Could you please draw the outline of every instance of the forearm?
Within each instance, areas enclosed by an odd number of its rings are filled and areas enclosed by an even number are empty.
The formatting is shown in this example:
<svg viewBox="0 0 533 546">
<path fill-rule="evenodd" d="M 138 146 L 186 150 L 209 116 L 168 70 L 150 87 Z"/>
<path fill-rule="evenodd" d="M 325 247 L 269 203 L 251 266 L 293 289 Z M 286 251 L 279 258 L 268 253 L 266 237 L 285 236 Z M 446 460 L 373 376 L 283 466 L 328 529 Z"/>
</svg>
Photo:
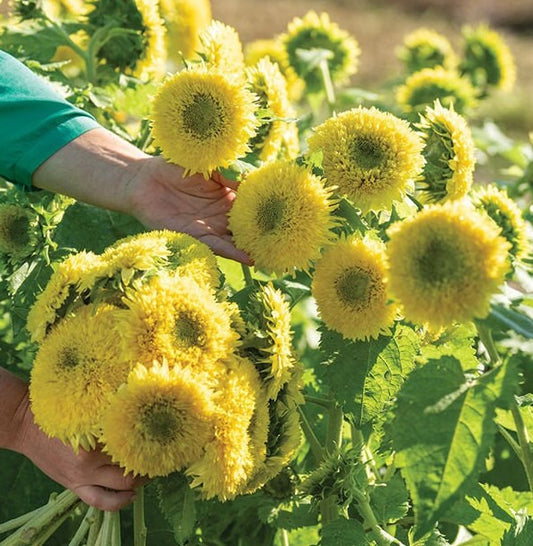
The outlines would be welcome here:
<svg viewBox="0 0 533 546">
<path fill-rule="evenodd" d="M 0 448 L 19 451 L 19 434 L 22 429 L 22 425 L 27 407 L 27 385 L 21 380 L 0 366 Z"/>
<path fill-rule="evenodd" d="M 80 201 L 100 207 L 121 212 L 130 213 L 128 185 L 138 172 L 144 162 L 149 156 L 131 144 L 106 129 L 98 128 L 84 133 L 60 149 L 41 165 L 33 174 L 32 183 L 36 187 L 70 196 Z"/>
</svg>

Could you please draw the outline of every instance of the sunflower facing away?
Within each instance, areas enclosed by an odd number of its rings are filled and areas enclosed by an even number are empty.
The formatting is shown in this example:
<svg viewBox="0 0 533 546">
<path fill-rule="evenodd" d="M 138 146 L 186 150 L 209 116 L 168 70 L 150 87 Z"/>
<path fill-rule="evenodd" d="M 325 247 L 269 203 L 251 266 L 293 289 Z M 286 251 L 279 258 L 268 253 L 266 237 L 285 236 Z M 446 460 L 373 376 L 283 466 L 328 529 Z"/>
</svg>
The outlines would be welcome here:
<svg viewBox="0 0 533 546">
<path fill-rule="evenodd" d="M 323 81 L 320 69 L 316 67 L 309 69 L 309 63 L 302 58 L 302 50 L 322 49 L 331 52 L 331 57 L 327 61 L 329 73 L 333 81 L 338 84 L 344 84 L 350 76 L 356 73 L 360 51 L 357 41 L 345 31 L 339 28 L 337 24 L 330 21 L 329 15 L 325 13 L 318 14 L 311 10 L 302 18 L 296 17 L 289 24 L 286 33 L 280 38 L 287 52 L 289 62 L 299 77 L 303 79 L 309 92 L 314 93 L 323 89 Z"/>
<path fill-rule="evenodd" d="M 439 201 L 460 199 L 467 195 L 472 185 L 475 162 L 475 148 L 470 129 L 465 119 L 453 110 L 453 106 L 445 109 L 437 100 L 432 108 L 427 107 L 417 127 L 421 130 L 425 143 L 423 154 L 426 161 L 421 179 L 417 185 L 418 189 L 428 201 Z"/>
<path fill-rule="evenodd" d="M 319 314 L 327 327 L 340 333 L 346 338 L 354 340 L 366 340 L 370 338 L 376 338 L 381 334 L 389 334 L 397 312 L 397 306 L 389 302 L 385 248 L 381 241 L 367 237 L 352 236 L 346 239 L 341 239 L 328 247 L 316 265 L 312 283 L 312 293 L 317 303 Z"/>
<path fill-rule="evenodd" d="M 4 203 L 0 205 L 0 254 L 6 254 L 11 261 L 17 261 L 26 257 L 33 251 L 38 241 L 35 231 L 38 224 L 38 216 L 26 208 L 18 205 Z"/>
<path fill-rule="evenodd" d="M 320 249 L 332 236 L 331 229 L 335 225 L 332 215 L 334 204 L 331 198 L 331 191 L 324 186 L 320 178 L 310 173 L 305 167 L 299 166 L 289 161 L 278 160 L 265 164 L 249 174 L 239 187 L 236 198 L 229 214 L 229 228 L 232 233 L 236 246 L 249 254 L 255 262 L 256 267 L 278 274 L 290 273 L 296 269 L 305 270 L 319 255 Z"/>
<path fill-rule="evenodd" d="M 258 123 L 254 115 L 256 109 L 255 96 L 242 85 L 234 83 L 219 73 L 199 67 L 195 69 L 184 70 L 168 78 L 161 86 L 154 100 L 152 116 L 154 142 L 161 148 L 163 156 L 170 161 L 184 167 L 187 173 L 200 172 L 207 178 L 214 169 L 227 166 L 250 151 L 248 141 L 254 136 Z"/>
<path fill-rule="evenodd" d="M 42 342 L 35 358 L 31 374 L 30 397 L 35 420 L 45 433 L 71 445 L 76 449 L 80 446 L 87 449 L 94 446 L 100 430 L 100 419 L 107 402 L 107 396 L 115 392 L 126 379 L 130 368 L 130 363 L 123 358 L 117 343 L 117 333 L 115 329 L 115 308 L 102 303 L 95 310 L 91 305 L 80 308 L 76 314 L 65 318 L 57 324 Z"/>
<path fill-rule="evenodd" d="M 192 374 L 191 370 L 154 362 L 150 369 L 138 364 L 130 374 L 127 381 L 111 399 L 108 407 L 102 417 L 102 432 L 101 441 L 113 460 L 127 471 L 151 477 L 167 475 L 172 472 L 180 470 L 200 457 L 206 444 L 214 438 L 214 417 L 213 394 L 200 373 Z"/>
<path fill-rule="evenodd" d="M 359 107 L 330 118 L 317 127 L 309 139 L 309 152 L 322 152 L 322 166 L 328 185 L 334 186 L 337 192 L 350 198 L 356 206 L 365 212 L 371 209 L 377 210 L 390 208 L 393 202 L 403 200 L 407 190 L 414 186 L 413 182 L 420 173 L 424 163 L 422 152 L 423 142 L 419 135 L 412 130 L 407 122 L 373 107 L 369 108 Z"/>
<path fill-rule="evenodd" d="M 419 324 L 425 324 L 433 329 L 449 326 L 454 322 L 464 322 L 485 316 L 489 310 L 489 300 L 504 281 L 509 265 L 507 259 L 509 244 L 499 233 L 497 226 L 488 218 L 463 201 L 451 201 L 446 203 L 428 206 L 412 218 L 394 224 L 389 231 L 390 239 L 388 245 L 389 273 L 389 285 L 392 293 L 402 305 L 406 319 Z"/>
</svg>

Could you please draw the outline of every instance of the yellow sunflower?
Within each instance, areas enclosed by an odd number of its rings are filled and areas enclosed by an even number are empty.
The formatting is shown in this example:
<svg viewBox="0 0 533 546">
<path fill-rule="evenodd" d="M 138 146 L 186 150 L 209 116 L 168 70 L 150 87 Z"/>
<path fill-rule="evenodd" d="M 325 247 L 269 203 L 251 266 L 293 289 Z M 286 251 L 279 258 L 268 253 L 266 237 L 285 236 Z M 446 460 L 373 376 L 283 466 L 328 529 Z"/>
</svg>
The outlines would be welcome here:
<svg viewBox="0 0 533 546">
<path fill-rule="evenodd" d="M 184 70 L 167 79 L 160 88 L 154 100 L 152 118 L 155 144 L 161 148 L 163 156 L 172 162 L 183 166 L 187 173 L 200 172 L 207 178 L 212 171 L 220 167 L 227 167 L 233 162 L 250 151 L 248 141 L 254 136 L 258 123 L 254 114 L 256 109 L 255 96 L 242 85 L 234 83 L 218 72 L 199 67 L 195 69 Z"/>
<path fill-rule="evenodd" d="M 335 206 L 329 189 L 325 188 L 320 178 L 310 173 L 306 168 L 284 160 L 279 160 L 265 164 L 249 174 L 239 187 L 236 198 L 229 214 L 229 224 L 236 246 L 247 252 L 255 262 L 255 266 L 279 274 L 308 269 L 312 260 L 319 256 L 320 249 L 332 236 L 331 229 L 335 224 L 331 213 Z"/>
<path fill-rule="evenodd" d="M 347 32 L 339 28 L 338 24 L 331 22 L 328 13 L 318 14 L 311 10 L 303 18 L 295 17 L 289 24 L 286 33 L 280 37 L 288 56 L 289 62 L 299 77 L 303 79 L 309 92 L 313 93 L 323 89 L 322 73 L 318 67 L 309 68 L 309 64 L 301 55 L 302 50 L 322 49 L 331 52 L 331 57 L 327 59 L 329 73 L 333 81 L 340 85 L 344 84 L 357 70 L 360 51 L 357 41 Z"/>
<path fill-rule="evenodd" d="M 484 24 L 480 24 L 476 27 L 467 26 L 463 27 L 463 56 L 459 68 L 462 74 L 469 78 L 473 85 L 485 93 L 492 87 L 507 91 L 511 91 L 516 79 L 516 67 L 513 55 L 501 35 Z"/>
<path fill-rule="evenodd" d="M 234 498 L 248 478 L 254 466 L 256 453 L 251 451 L 252 445 L 249 433 L 261 391 L 261 385 L 258 373 L 251 361 L 235 356 L 226 361 L 227 370 L 216 388 L 215 409 L 215 434 L 213 440 L 205 446 L 205 453 L 200 459 L 189 466 L 186 473 L 193 478 L 191 487 L 199 487 L 204 498 L 218 497 L 221 501 Z"/>
<path fill-rule="evenodd" d="M 475 147 L 470 129 L 465 119 L 454 111 L 453 106 L 445 109 L 437 99 L 433 108 L 427 107 L 417 127 L 421 130 L 425 143 L 423 154 L 426 161 L 421 179 L 418 188 L 428 201 L 439 201 L 460 199 L 467 195 L 472 185 L 475 162 Z"/>
<path fill-rule="evenodd" d="M 137 284 L 128 289 L 122 304 L 128 308 L 121 310 L 118 318 L 120 334 L 125 355 L 130 359 L 148 364 L 153 358 L 161 359 L 166 357 L 173 361 L 177 360 L 206 367 L 233 353 L 238 343 L 239 335 L 231 326 L 232 317 L 227 306 L 223 303 L 217 302 L 210 286 L 201 286 L 188 276 L 173 275 L 162 271 L 142 284 Z"/>
<path fill-rule="evenodd" d="M 317 303 L 319 315 L 327 327 L 340 333 L 347 339 L 364 340 L 390 334 L 390 329 L 397 314 L 397 306 L 389 301 L 385 247 L 382 241 L 366 237 L 353 236 L 347 239 L 341 239 L 327 249 L 316 265 L 312 283 L 312 293 Z"/>
<path fill-rule="evenodd" d="M 434 68 L 437 66 L 441 66 L 446 69 L 454 69 L 457 65 L 457 59 L 449 40 L 441 34 L 431 29 L 425 28 L 419 28 L 404 37 L 403 44 L 398 50 L 397 55 L 404 63 L 408 72 L 413 73 L 425 68 Z"/>
<path fill-rule="evenodd" d="M 102 417 L 102 432 L 101 441 L 114 462 L 137 475 L 145 475 L 149 477 L 164 476 L 184 468 L 202 456 L 205 447 L 215 436 L 213 395 L 200 373 L 174 366 L 170 367 L 165 363 L 154 362 L 150 369 L 138 364 L 130 374 L 127 381 L 110 400 L 108 407 Z"/>
<path fill-rule="evenodd" d="M 429 206 L 411 218 L 394 224 L 389 231 L 390 239 L 388 244 L 389 284 L 392 293 L 402 304 L 406 319 L 419 324 L 424 324 L 435 330 L 450 325 L 454 322 L 464 322 L 485 316 L 489 310 L 489 300 L 503 282 L 508 269 L 507 254 L 510 245 L 504 238 L 499 236 L 499 230 L 493 222 L 463 201 L 451 201 L 443 204 Z"/>
<path fill-rule="evenodd" d="M 423 112 L 425 108 L 433 105 L 437 98 L 445 108 L 453 105 L 455 112 L 463 114 L 476 105 L 477 99 L 477 92 L 468 79 L 459 75 L 454 71 L 448 70 L 441 67 L 423 69 L 410 75 L 403 85 L 399 86 L 396 91 L 396 99 L 400 106 L 407 112 Z"/>
<path fill-rule="evenodd" d="M 29 209 L 15 204 L 3 204 L 0 204 L 0 253 L 6 254 L 10 261 L 18 261 L 26 257 L 33 252 L 39 240 L 36 231 L 39 222 L 38 216 Z"/>
<path fill-rule="evenodd" d="M 181 54 L 186 59 L 190 58 L 200 47 L 200 34 L 210 24 L 212 15 L 210 0 L 159 0 L 160 12 L 167 28 L 166 40 L 167 46 L 167 54 L 171 60 L 178 61 Z"/>
<path fill-rule="evenodd" d="M 107 397 L 116 391 L 126 379 L 130 369 L 130 363 L 123 358 L 117 343 L 117 333 L 114 326 L 116 308 L 103 304 L 97 307 L 87 306 L 80 308 L 75 315 L 68 316 L 56 325 L 42 342 L 36 356 L 31 373 L 30 396 L 35 421 L 47 435 L 58 438 L 76 448 L 81 447 L 87 449 L 94 446 L 100 431 L 100 419 L 107 404 Z"/>
<path fill-rule="evenodd" d="M 322 153 L 322 166 L 328 185 L 335 186 L 337 192 L 348 197 L 363 211 L 389 209 L 394 201 L 400 201 L 404 199 L 406 192 L 414 186 L 413 182 L 420 173 L 424 164 L 422 154 L 423 142 L 419 135 L 412 130 L 407 122 L 375 108 L 358 107 L 330 118 L 316 128 L 308 140 L 310 153 L 318 152 Z"/>
<path fill-rule="evenodd" d="M 257 155 L 261 161 L 268 161 L 282 157 L 284 151 L 290 157 L 296 155 L 299 148 L 288 150 L 281 145 L 287 142 L 288 125 L 292 125 L 296 128 L 295 118 L 296 114 L 294 109 L 289 101 L 286 82 L 277 64 L 263 57 L 257 64 L 247 69 L 247 78 L 250 89 L 258 98 L 258 107 L 266 112 L 266 119 L 261 120 L 261 124 L 258 128 L 255 136 L 250 142 L 250 146 Z"/>
<path fill-rule="evenodd" d="M 88 23 L 95 32 L 102 27 L 109 25 L 124 29 L 128 29 L 136 32 L 111 37 L 98 49 L 97 58 L 116 71 L 133 75 L 143 79 L 162 76 L 165 71 L 165 30 L 163 21 L 159 15 L 157 0 L 96 0 L 87 15 Z"/>
<path fill-rule="evenodd" d="M 509 253 L 512 259 L 519 261 L 528 255 L 530 248 L 527 230 L 527 224 L 518 205 L 509 197 L 506 190 L 491 184 L 489 185 L 477 188 L 473 195 L 473 199 L 474 203 L 478 209 L 486 213 L 494 222 L 500 230 L 500 235 L 506 239 L 510 245 Z"/>
</svg>

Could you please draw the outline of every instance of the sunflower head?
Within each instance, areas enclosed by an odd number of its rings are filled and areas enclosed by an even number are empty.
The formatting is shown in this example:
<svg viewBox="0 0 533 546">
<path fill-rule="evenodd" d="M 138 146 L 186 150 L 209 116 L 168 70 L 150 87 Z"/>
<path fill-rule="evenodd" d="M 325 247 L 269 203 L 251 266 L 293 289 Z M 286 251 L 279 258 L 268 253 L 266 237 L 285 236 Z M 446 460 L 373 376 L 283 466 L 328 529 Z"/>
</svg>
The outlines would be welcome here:
<svg viewBox="0 0 533 546">
<path fill-rule="evenodd" d="M 36 231 L 39 222 L 37 214 L 33 213 L 31 209 L 19 205 L 4 203 L 0 205 L 0 253 L 5 254 L 10 261 L 18 261 L 26 257 L 34 251 L 39 241 Z"/>
<path fill-rule="evenodd" d="M 392 293 L 402 305 L 406 319 L 418 324 L 425 324 L 435 330 L 448 326 L 455 322 L 465 322 L 485 316 L 489 309 L 489 300 L 503 282 L 509 267 L 507 255 L 510 244 L 499 234 L 499 228 L 486 216 L 481 214 L 464 201 L 451 201 L 446 203 L 428 206 L 411 218 L 394 224 L 389 231 L 390 239 L 388 245 L 389 285 Z"/>
<path fill-rule="evenodd" d="M 432 106 L 437 98 L 445 108 L 453 105 L 456 112 L 462 114 L 476 105 L 477 92 L 468 79 L 459 75 L 455 72 L 441 67 L 423 69 L 410 75 L 403 85 L 399 86 L 396 93 L 396 100 L 406 112 L 423 112 L 427 106 Z"/>
<path fill-rule="evenodd" d="M 229 215 L 229 228 L 233 234 L 236 246 L 244 250 L 254 259 L 256 267 L 280 274 L 307 269 L 313 260 L 319 256 L 320 249 L 332 236 L 331 230 L 335 225 L 332 213 L 334 206 L 330 190 L 324 187 L 322 180 L 303 167 L 289 161 L 277 160 L 263 165 L 249 174 L 239 187 L 236 198 Z"/>
<path fill-rule="evenodd" d="M 340 333 L 346 338 L 354 340 L 376 338 L 381 334 L 389 334 L 398 310 L 396 305 L 390 302 L 388 287 L 385 247 L 381 241 L 368 236 L 362 239 L 356 235 L 349 238 L 339 240 L 326 249 L 323 255 L 316 265 L 312 285 L 312 293 L 316 300 L 319 314 L 327 327 Z"/>
<path fill-rule="evenodd" d="M 160 147 L 165 158 L 184 167 L 187 173 L 200 172 L 207 178 L 214 169 L 221 167 L 226 167 L 250 151 L 248 141 L 254 136 L 258 123 L 254 114 L 257 107 L 255 95 L 243 86 L 215 71 L 210 71 L 205 67 L 200 66 L 195 69 L 184 70 L 168 78 L 161 86 L 154 100 L 152 116 L 155 144 Z"/>
<path fill-rule="evenodd" d="M 453 106 L 445 108 L 437 100 L 432 108 L 427 107 L 418 125 L 424 139 L 423 155 L 425 159 L 425 165 L 421 179 L 418 184 L 418 188 L 426 199 L 431 202 L 460 199 L 467 195 L 472 185 L 475 162 L 475 148 L 470 129 L 465 119 L 454 111 Z"/>
<path fill-rule="evenodd" d="M 464 44 L 463 49 L 463 56 L 459 68 L 462 74 L 469 78 L 472 83 L 482 94 L 486 94 L 492 87 L 507 91 L 511 90 L 516 80 L 516 68 L 514 58 L 509 48 L 499 33 L 482 24 L 476 27 L 466 26 L 463 29 Z"/>
<path fill-rule="evenodd" d="M 477 188 L 473 195 L 473 201 L 477 208 L 487 214 L 500 230 L 500 235 L 506 239 L 510 245 L 509 253 L 512 261 L 519 261 L 527 255 L 530 249 L 526 222 L 522 216 L 521 211 L 517 204 L 509 197 L 505 189 L 498 188 L 494 185 L 489 185 L 483 187 Z"/>
<path fill-rule="evenodd" d="M 350 198 L 356 206 L 363 210 L 390 208 L 393 202 L 403 200 L 407 190 L 413 186 L 413 181 L 421 172 L 424 162 L 421 152 L 423 144 L 421 138 L 412 130 L 407 122 L 373 107 L 369 108 L 360 107 L 342 113 L 327 120 L 315 129 L 308 141 L 310 153 L 320 152 L 322 156 L 322 165 L 328 185 L 335 186 L 337 192 Z"/>
<path fill-rule="evenodd" d="M 403 62 L 408 72 L 413 73 L 426 68 L 434 68 L 438 66 L 448 69 L 454 69 L 457 64 L 456 56 L 448 39 L 441 34 L 431 29 L 424 28 L 420 28 L 405 36 L 403 44 L 398 50 L 397 55 Z"/>
<path fill-rule="evenodd" d="M 327 61 L 329 72 L 334 82 L 341 84 L 357 71 L 358 59 L 360 51 L 357 41 L 345 31 L 339 28 L 337 24 L 330 21 L 329 15 L 325 13 L 318 14 L 311 10 L 302 18 L 296 17 L 289 23 L 287 31 L 281 38 L 288 56 L 289 62 L 299 77 L 305 81 L 307 90 L 311 93 L 317 92 L 323 89 L 322 74 L 319 67 L 310 68 L 309 63 L 302 55 L 302 50 L 322 49 L 331 53 Z"/>
</svg>

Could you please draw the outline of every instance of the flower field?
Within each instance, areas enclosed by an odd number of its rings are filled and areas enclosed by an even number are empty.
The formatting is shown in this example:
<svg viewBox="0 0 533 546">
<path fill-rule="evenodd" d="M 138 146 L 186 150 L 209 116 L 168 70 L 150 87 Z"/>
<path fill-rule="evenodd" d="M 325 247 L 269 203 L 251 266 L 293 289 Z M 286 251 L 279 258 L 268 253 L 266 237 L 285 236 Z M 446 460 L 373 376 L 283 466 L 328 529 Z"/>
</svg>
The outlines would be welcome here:
<svg viewBox="0 0 533 546">
<path fill-rule="evenodd" d="M 377 89 L 356 86 L 365 51 L 356 38 L 326 12 L 311 11 L 287 21 L 284 30 L 268 39 L 245 41 L 226 21 L 213 19 L 209 0 L 17 1 L 0 30 L 0 46 L 45 78 L 68 100 L 90 112 L 101 124 L 144 151 L 208 178 L 217 172 L 239 186 L 227 221 L 234 245 L 253 259 L 253 267 L 216 256 L 208 246 L 189 235 L 164 229 L 148 231 L 133 218 L 40 190 L 24 192 L 0 180 L 0 341 L 4 367 L 28 381 L 34 420 L 45 433 L 78 450 L 101 449 L 127 472 L 147 477 L 132 506 L 115 513 L 96 510 L 46 477 L 21 455 L 0 451 L 0 546 L 207 545 L 211 546 L 518 545 L 533 544 L 533 246 L 533 134 L 510 135 L 482 112 L 494 95 L 511 97 L 519 75 L 512 47 L 488 24 L 464 25 L 459 43 L 428 27 L 407 34 L 392 52 L 402 71 Z"/>
</svg>

